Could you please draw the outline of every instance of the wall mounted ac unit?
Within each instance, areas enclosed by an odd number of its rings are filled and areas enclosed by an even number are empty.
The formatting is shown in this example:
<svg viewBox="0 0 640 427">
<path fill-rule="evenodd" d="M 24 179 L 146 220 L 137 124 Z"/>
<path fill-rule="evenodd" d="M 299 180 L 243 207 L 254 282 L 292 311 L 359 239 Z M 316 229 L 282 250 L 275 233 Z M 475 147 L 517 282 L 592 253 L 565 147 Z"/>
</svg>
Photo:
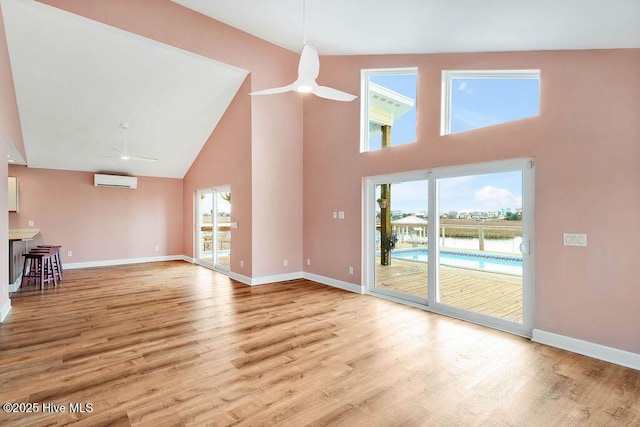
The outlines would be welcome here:
<svg viewBox="0 0 640 427">
<path fill-rule="evenodd" d="M 128 188 L 129 189 L 137 189 L 137 177 L 126 176 L 112 175 L 98 174 L 94 174 L 94 185 L 97 187 Z"/>
</svg>

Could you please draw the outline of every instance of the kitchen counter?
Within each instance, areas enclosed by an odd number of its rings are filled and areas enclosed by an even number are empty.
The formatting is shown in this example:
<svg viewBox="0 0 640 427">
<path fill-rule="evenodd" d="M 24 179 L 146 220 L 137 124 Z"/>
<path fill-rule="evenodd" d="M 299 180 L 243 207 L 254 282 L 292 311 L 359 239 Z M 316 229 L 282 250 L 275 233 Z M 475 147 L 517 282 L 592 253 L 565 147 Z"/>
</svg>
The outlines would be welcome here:
<svg viewBox="0 0 640 427">
<path fill-rule="evenodd" d="M 19 286 L 21 281 L 22 268 L 24 261 L 23 254 L 28 253 L 28 242 L 34 239 L 39 233 L 39 229 L 30 228 L 28 229 L 9 229 L 9 288 L 10 292 L 15 292 Z"/>
<path fill-rule="evenodd" d="M 20 241 L 31 240 L 39 233 L 39 229 L 30 228 L 28 229 L 9 229 L 9 241 Z"/>
</svg>

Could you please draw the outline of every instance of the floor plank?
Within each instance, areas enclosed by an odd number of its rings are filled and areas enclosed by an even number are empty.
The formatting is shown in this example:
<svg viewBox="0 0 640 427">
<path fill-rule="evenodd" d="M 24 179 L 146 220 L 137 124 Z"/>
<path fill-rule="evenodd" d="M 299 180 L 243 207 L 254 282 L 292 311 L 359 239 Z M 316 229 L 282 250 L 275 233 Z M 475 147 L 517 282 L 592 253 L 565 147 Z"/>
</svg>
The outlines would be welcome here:
<svg viewBox="0 0 640 427">
<path fill-rule="evenodd" d="M 346 425 L 350 426 L 427 425 L 640 425 L 640 372 L 537 344 L 519 337 L 376 298 L 351 293 L 301 279 L 251 288 L 203 267 L 177 261 L 68 271 L 57 289 L 26 289 L 12 295 L 13 312 L 0 327 L 0 392 L 1 401 L 67 404 L 73 402 L 93 404 L 91 413 L 0 413 L 0 424 L 13 426 L 78 424 L 83 425 Z"/>
</svg>

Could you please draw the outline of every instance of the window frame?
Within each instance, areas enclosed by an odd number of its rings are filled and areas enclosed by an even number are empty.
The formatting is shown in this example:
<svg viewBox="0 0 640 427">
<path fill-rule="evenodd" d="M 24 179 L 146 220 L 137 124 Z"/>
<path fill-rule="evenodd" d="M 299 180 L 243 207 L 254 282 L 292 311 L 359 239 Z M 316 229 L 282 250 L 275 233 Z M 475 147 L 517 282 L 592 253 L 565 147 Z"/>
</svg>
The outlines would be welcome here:
<svg viewBox="0 0 640 427">
<path fill-rule="evenodd" d="M 410 67 L 376 68 L 370 69 L 361 69 L 361 115 L 360 138 L 360 153 L 363 153 L 377 150 L 370 150 L 369 145 L 369 99 L 368 95 L 369 91 L 369 77 L 373 75 L 416 75 L 416 92 L 415 107 L 417 113 L 418 83 L 418 66 L 412 66 Z M 417 140 L 417 119 L 416 121 L 416 142 Z M 392 148 L 392 146 L 386 148 Z"/>
<path fill-rule="evenodd" d="M 488 78 L 510 79 L 534 79 L 541 80 L 541 69 L 502 69 L 500 70 L 442 70 L 441 85 L 442 85 L 441 104 L 441 119 L 440 136 L 452 135 L 451 131 L 452 85 L 453 78 Z M 538 105 L 538 116 L 540 113 L 540 108 Z M 537 98 L 540 99 L 540 91 Z"/>
</svg>

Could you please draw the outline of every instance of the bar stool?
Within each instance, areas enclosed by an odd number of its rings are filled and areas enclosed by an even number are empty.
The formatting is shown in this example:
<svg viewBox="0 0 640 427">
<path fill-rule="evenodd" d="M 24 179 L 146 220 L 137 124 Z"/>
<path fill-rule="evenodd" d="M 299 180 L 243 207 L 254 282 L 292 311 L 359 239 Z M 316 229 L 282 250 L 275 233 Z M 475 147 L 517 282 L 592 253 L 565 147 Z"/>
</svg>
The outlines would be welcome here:
<svg viewBox="0 0 640 427">
<path fill-rule="evenodd" d="M 59 254 L 59 249 L 52 247 L 42 247 L 38 246 L 38 247 L 31 249 L 29 253 L 34 254 L 42 254 L 49 255 L 51 259 L 51 265 L 53 273 L 56 277 L 57 281 L 62 280 L 62 274 L 61 265 L 58 260 Z"/>
<path fill-rule="evenodd" d="M 40 280 L 41 289 L 44 289 L 45 283 L 53 282 L 57 288 L 57 280 L 52 261 L 52 254 L 43 252 L 30 253 L 22 255 L 25 259 L 23 267 L 23 271 L 22 275 L 23 281 L 28 284 L 32 279 L 36 285 L 38 280 Z"/>
<path fill-rule="evenodd" d="M 63 267 L 62 265 L 60 251 L 62 247 L 61 245 L 38 245 L 37 248 L 44 248 L 51 249 L 53 253 L 54 251 L 55 256 L 53 260 L 58 274 L 58 280 L 62 280 Z"/>
</svg>

